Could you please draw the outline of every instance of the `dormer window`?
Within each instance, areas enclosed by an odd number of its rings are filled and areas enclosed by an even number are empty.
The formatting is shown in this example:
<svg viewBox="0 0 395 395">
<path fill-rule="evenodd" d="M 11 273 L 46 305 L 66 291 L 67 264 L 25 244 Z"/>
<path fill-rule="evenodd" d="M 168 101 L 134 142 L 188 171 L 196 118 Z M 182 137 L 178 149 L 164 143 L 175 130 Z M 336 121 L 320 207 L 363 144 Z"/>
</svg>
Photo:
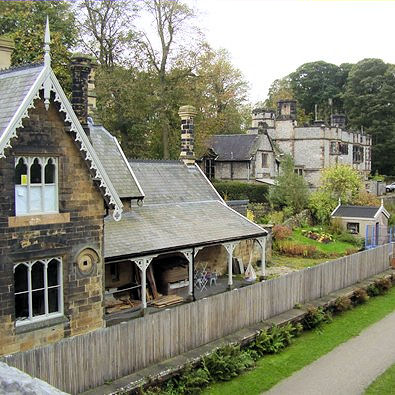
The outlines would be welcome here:
<svg viewBox="0 0 395 395">
<path fill-rule="evenodd" d="M 15 209 L 16 215 L 24 215 L 50 213 L 58 213 L 58 181 L 57 172 L 58 164 L 57 158 L 51 157 L 17 157 L 15 164 Z"/>
</svg>

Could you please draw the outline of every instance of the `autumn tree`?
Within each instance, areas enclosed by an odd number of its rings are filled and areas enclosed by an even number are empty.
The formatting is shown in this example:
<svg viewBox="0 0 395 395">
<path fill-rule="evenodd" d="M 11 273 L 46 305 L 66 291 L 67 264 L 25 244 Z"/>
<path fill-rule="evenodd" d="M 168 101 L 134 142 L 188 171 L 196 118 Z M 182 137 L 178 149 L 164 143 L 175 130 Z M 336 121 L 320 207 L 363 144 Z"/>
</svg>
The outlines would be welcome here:
<svg viewBox="0 0 395 395">
<path fill-rule="evenodd" d="M 96 58 L 101 66 L 108 67 L 113 67 L 115 63 L 119 63 L 125 59 L 130 42 L 133 37 L 135 29 L 133 23 L 138 10 L 137 3 L 126 1 L 121 1 L 103 0 L 99 1 L 89 0 L 83 0 L 76 3 L 76 10 L 78 14 L 78 25 L 80 33 L 80 43 L 84 49 L 92 53 Z"/>
<path fill-rule="evenodd" d="M 135 41 L 138 50 L 145 58 L 147 70 L 155 74 L 158 81 L 157 88 L 152 94 L 157 97 L 157 106 L 156 110 L 159 122 L 158 128 L 161 132 L 162 146 L 162 156 L 166 159 L 170 158 L 169 140 L 172 129 L 177 128 L 178 121 L 174 123 L 175 108 L 171 104 L 170 98 L 174 96 L 174 91 L 177 87 L 179 81 L 191 74 L 194 68 L 197 54 L 192 43 L 199 34 L 191 28 L 194 15 L 193 10 L 179 0 L 147 0 L 143 2 L 145 10 L 153 22 L 155 34 L 151 36 L 147 30 L 141 31 Z M 189 33 L 190 40 L 186 39 Z"/>
<path fill-rule="evenodd" d="M 68 67 L 71 55 L 71 50 L 76 43 L 78 33 L 76 28 L 74 15 L 71 9 L 70 2 L 64 1 L 0 1 L 0 35 L 7 35 L 15 40 L 15 49 L 12 55 L 12 65 L 19 65 L 24 63 L 43 62 L 43 51 L 44 31 L 46 18 L 48 15 L 51 32 L 51 50 L 52 66 L 63 87 L 70 90 L 71 79 Z"/>
</svg>

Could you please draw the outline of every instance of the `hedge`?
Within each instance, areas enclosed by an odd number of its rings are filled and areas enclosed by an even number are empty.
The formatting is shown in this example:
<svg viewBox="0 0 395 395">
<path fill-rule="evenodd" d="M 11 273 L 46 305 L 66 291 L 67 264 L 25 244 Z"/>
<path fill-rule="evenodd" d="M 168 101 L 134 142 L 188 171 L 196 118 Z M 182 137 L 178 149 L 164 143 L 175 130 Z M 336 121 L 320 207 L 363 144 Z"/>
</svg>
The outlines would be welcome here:
<svg viewBox="0 0 395 395">
<path fill-rule="evenodd" d="M 226 200 L 248 200 L 253 203 L 268 203 L 268 186 L 264 184 L 258 184 L 248 183 L 236 181 L 218 181 L 214 180 L 213 183 L 214 186 L 220 195 Z"/>
</svg>

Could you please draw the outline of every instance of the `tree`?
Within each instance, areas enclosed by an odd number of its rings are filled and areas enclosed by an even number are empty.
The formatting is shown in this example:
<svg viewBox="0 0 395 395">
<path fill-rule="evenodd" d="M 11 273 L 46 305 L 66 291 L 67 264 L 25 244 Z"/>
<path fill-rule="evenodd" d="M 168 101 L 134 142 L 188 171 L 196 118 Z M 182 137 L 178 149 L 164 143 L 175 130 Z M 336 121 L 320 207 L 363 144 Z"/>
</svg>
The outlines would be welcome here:
<svg viewBox="0 0 395 395">
<path fill-rule="evenodd" d="M 46 18 L 48 15 L 51 32 L 51 49 L 52 67 L 63 87 L 70 91 L 71 79 L 69 71 L 69 63 L 71 55 L 70 50 L 74 47 L 77 37 L 77 32 L 74 15 L 68 1 L 0 1 L 0 35 L 7 35 L 14 39 L 15 43 L 15 49 L 12 55 L 12 65 L 19 65 L 24 63 L 39 62 L 43 62 L 44 31 Z"/>
<path fill-rule="evenodd" d="M 204 143 L 209 135 L 218 134 L 241 133 L 251 124 L 251 109 L 247 102 L 247 94 L 248 84 L 244 79 L 240 70 L 234 67 L 231 62 L 229 53 L 226 50 L 222 49 L 216 51 L 207 46 L 207 50 L 198 58 L 196 70 L 193 76 L 189 77 L 185 83 L 185 102 L 191 103 L 199 110 L 196 119 L 196 127 L 199 132 L 196 136 L 198 154 L 203 153 L 204 149 Z"/>
<path fill-rule="evenodd" d="M 395 173 L 395 162 L 391 159 L 395 151 L 395 66 L 390 64 L 385 63 L 379 59 L 364 59 L 353 66 L 349 74 L 344 95 L 344 105 L 347 113 L 350 126 L 356 129 L 363 127 L 364 131 L 370 133 L 373 139 L 372 152 L 372 172 L 379 170 L 380 173 L 390 175 Z"/>
<path fill-rule="evenodd" d="M 156 33 L 155 37 L 150 37 L 148 33 L 143 31 L 138 36 L 135 41 L 137 47 L 145 57 L 149 71 L 154 72 L 158 80 L 158 89 L 153 93 L 157 98 L 157 112 L 162 140 L 162 154 L 165 159 L 170 158 L 169 140 L 172 127 L 172 121 L 174 110 L 169 104 L 169 96 L 173 96 L 172 91 L 176 87 L 178 82 L 190 75 L 194 67 L 197 54 L 191 49 L 190 42 L 186 42 L 187 33 L 194 15 L 193 11 L 185 4 L 178 0 L 147 0 L 143 2 L 148 15 L 153 19 Z M 185 46 L 181 43 L 183 39 Z"/>
<path fill-rule="evenodd" d="M 308 188 L 307 183 L 302 176 L 295 173 L 294 168 L 294 161 L 290 155 L 286 155 L 280 165 L 280 174 L 276 180 L 275 186 L 271 188 L 269 195 L 269 200 L 273 208 L 282 209 L 287 208 L 290 214 L 294 214 L 298 213 L 307 207 L 308 199 Z"/>
<path fill-rule="evenodd" d="M 349 68 L 349 64 L 344 64 L 340 67 L 323 61 L 307 63 L 302 65 L 294 72 L 289 75 L 290 85 L 297 101 L 307 114 L 313 117 L 315 112 L 315 105 L 318 105 L 319 113 L 319 117 L 325 120 L 329 117 L 331 111 L 339 112 L 343 112 L 342 94 L 342 90 L 348 75 Z"/>
<path fill-rule="evenodd" d="M 96 58 L 100 64 L 105 67 L 113 67 L 116 62 L 120 63 L 125 54 L 127 48 L 134 34 L 134 28 L 133 23 L 138 9 L 136 3 L 128 1 L 121 1 L 103 0 L 99 1 L 89 0 L 84 0 L 77 3 L 78 20 L 78 24 L 80 31 L 80 41 L 84 48 L 88 49 Z"/>
<path fill-rule="evenodd" d="M 281 100 L 292 99 L 297 100 L 291 86 L 291 81 L 289 77 L 285 77 L 281 79 L 276 79 L 269 88 L 268 97 L 264 103 L 265 107 L 273 110 L 277 110 L 277 103 Z M 299 105 L 297 107 L 297 120 L 298 124 L 302 125 L 307 124 L 311 121 L 312 117 L 306 114 L 305 110 Z"/>
<path fill-rule="evenodd" d="M 357 170 L 354 169 L 349 165 L 338 164 L 322 170 L 321 181 L 321 186 L 322 190 L 328 193 L 336 202 L 339 198 L 343 204 L 351 203 L 358 193 L 362 188 L 362 184 L 361 177 Z"/>
</svg>

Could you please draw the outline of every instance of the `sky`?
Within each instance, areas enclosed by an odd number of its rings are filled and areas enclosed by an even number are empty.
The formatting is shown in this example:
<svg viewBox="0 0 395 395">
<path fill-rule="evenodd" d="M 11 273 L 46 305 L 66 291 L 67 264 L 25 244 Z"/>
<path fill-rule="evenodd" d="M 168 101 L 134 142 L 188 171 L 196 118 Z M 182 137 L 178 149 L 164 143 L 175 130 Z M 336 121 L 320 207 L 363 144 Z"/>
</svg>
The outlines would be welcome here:
<svg viewBox="0 0 395 395">
<path fill-rule="evenodd" d="M 343 63 L 355 63 L 365 58 L 380 58 L 389 63 L 395 63 L 395 1 L 377 1 L 334 0 L 330 1 L 306 0 L 190 0 L 187 2 L 199 11 L 198 24 L 205 34 L 209 43 L 215 48 L 226 48 L 230 53 L 233 64 L 240 69 L 250 85 L 250 101 L 254 103 L 265 99 L 270 85 L 275 79 L 284 77 L 304 63 L 321 60 L 339 65 Z"/>
</svg>

